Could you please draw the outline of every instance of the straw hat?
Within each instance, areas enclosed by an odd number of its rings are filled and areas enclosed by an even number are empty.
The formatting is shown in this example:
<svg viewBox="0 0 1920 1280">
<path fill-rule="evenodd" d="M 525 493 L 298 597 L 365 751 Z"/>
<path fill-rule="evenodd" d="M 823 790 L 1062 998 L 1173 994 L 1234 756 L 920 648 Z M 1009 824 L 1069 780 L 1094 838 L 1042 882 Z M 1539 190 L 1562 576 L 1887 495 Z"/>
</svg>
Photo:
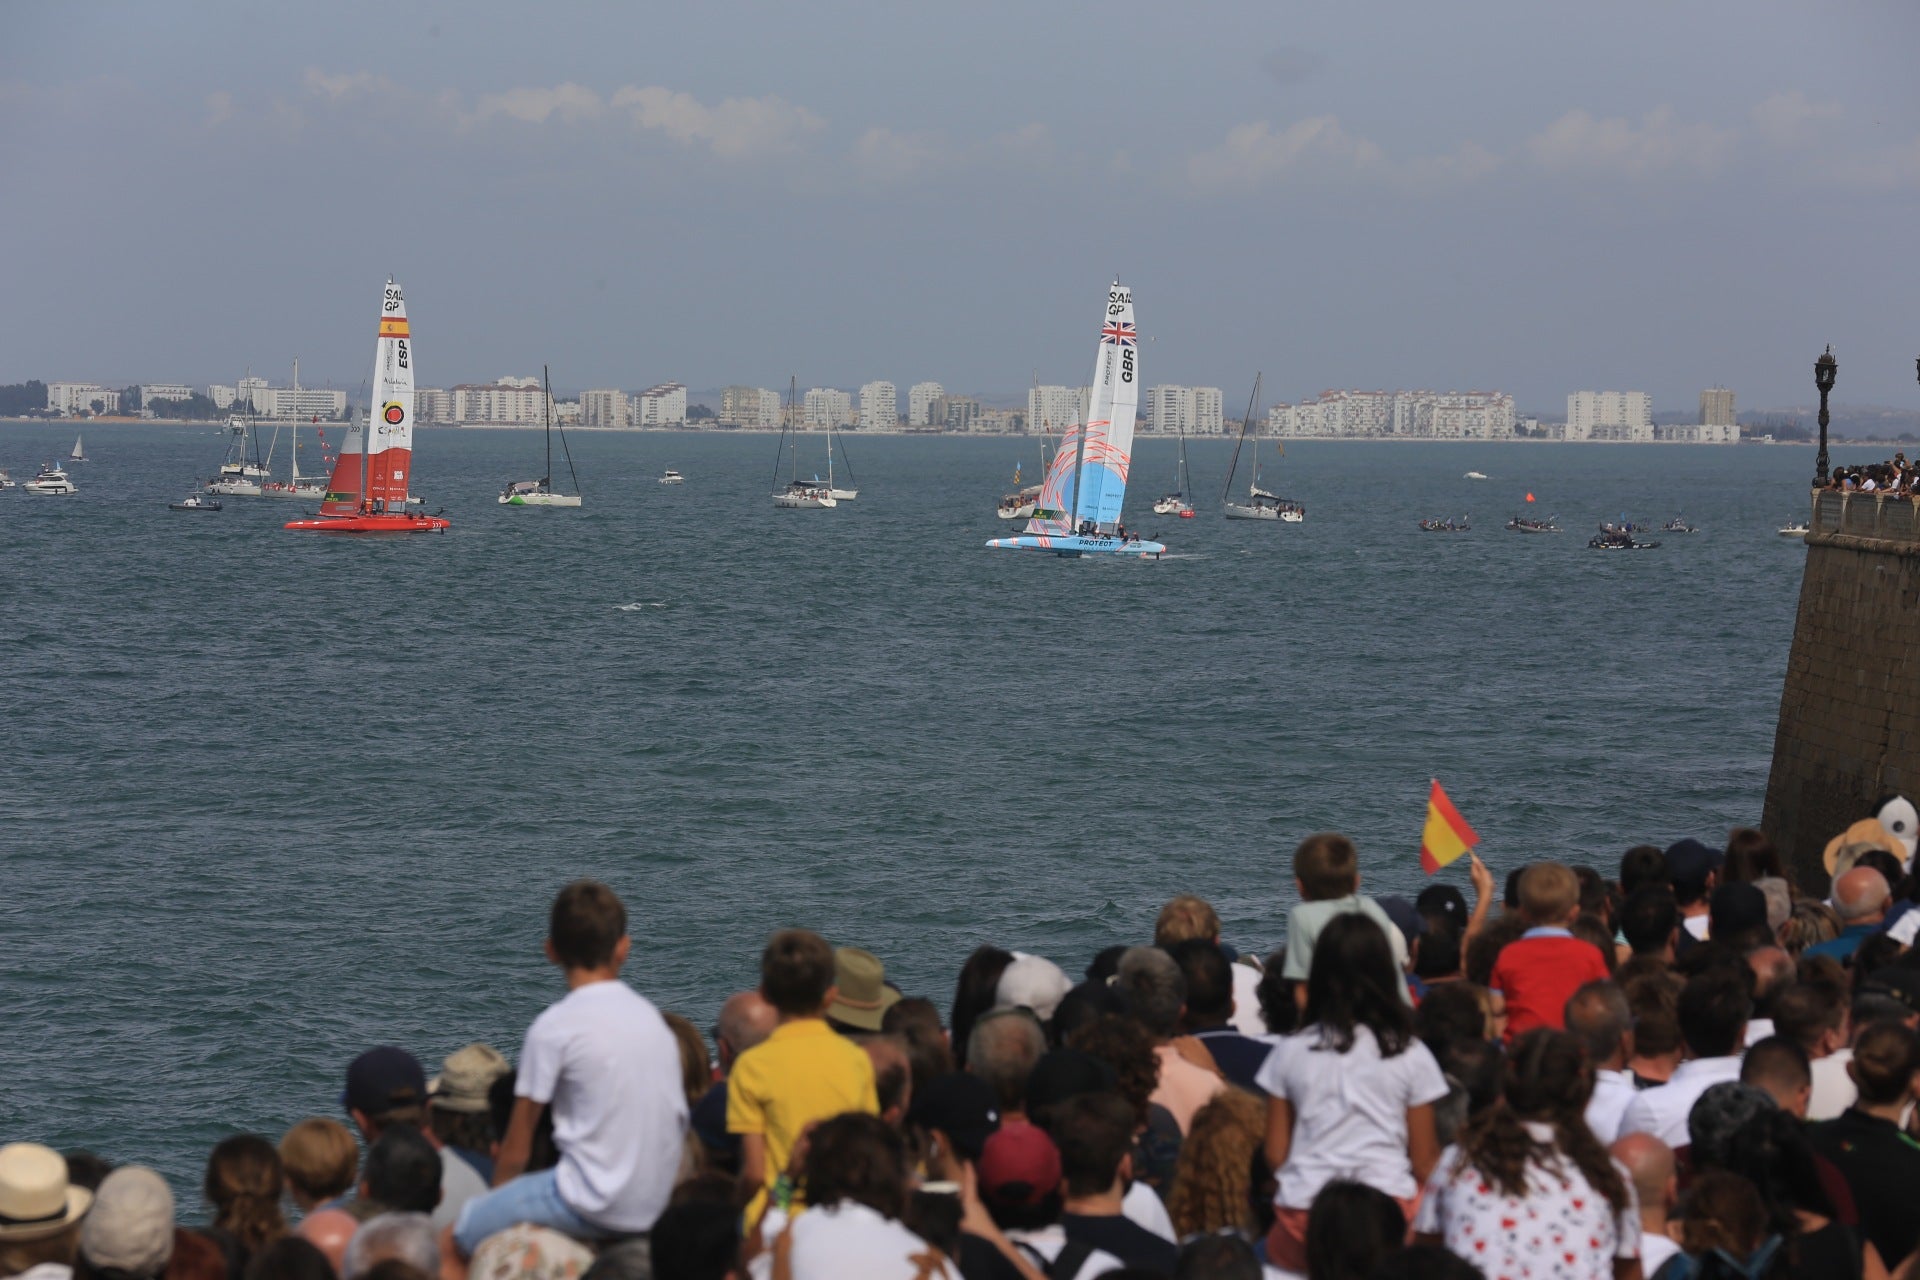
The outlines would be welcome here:
<svg viewBox="0 0 1920 1280">
<path fill-rule="evenodd" d="M 1855 845 L 1880 848 L 1904 864 L 1907 857 L 1905 848 L 1876 818 L 1858 820 L 1826 844 L 1823 856 L 1824 865 L 1829 874 L 1838 874 L 1837 867 L 1843 850 Z"/>
<path fill-rule="evenodd" d="M 840 947 L 835 950 L 837 994 L 826 1010 L 827 1017 L 837 1022 L 864 1030 L 880 1031 L 886 1009 L 901 999 L 899 992 L 885 986 L 884 963 L 867 950 L 851 947 Z"/>
<path fill-rule="evenodd" d="M 15 1143 L 0 1147 L 0 1241 L 29 1241 L 55 1235 L 77 1222 L 87 1211 L 94 1199 L 91 1191 L 69 1185 L 65 1159 L 49 1147 L 31 1143 Z"/>
<path fill-rule="evenodd" d="M 489 1095 L 493 1083 L 512 1069 L 505 1057 L 488 1045 L 476 1042 L 457 1050 L 444 1059 L 442 1073 L 429 1081 L 428 1092 L 435 1108 L 443 1111 L 483 1114 L 490 1110 Z"/>
</svg>

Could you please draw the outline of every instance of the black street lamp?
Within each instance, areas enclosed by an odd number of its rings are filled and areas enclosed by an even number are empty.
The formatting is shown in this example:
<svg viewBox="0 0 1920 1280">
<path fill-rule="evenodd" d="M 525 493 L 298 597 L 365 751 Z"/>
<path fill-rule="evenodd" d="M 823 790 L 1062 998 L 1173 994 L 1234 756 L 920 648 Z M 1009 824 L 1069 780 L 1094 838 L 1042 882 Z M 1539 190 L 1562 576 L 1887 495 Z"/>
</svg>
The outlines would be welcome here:
<svg viewBox="0 0 1920 1280">
<path fill-rule="evenodd" d="M 1816 488 L 1825 488 L 1829 480 L 1829 460 L 1827 434 L 1829 425 L 1828 396 L 1835 384 L 1837 376 L 1837 361 L 1832 354 L 1830 343 L 1824 354 L 1815 361 L 1815 378 L 1820 397 L 1818 421 L 1820 431 L 1818 452 L 1816 462 Z"/>
</svg>

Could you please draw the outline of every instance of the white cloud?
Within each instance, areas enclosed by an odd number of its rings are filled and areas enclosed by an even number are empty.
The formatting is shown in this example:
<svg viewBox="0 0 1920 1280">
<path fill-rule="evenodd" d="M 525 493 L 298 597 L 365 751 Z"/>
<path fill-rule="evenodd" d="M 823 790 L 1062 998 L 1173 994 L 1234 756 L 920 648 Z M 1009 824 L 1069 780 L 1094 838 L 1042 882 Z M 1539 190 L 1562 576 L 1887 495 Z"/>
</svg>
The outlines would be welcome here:
<svg viewBox="0 0 1920 1280">
<path fill-rule="evenodd" d="M 1188 175 L 1198 183 L 1215 186 L 1253 185 L 1281 176 L 1317 160 L 1361 169 L 1378 166 L 1384 158 L 1377 144 L 1349 132 L 1336 117 L 1329 115 L 1300 120 L 1276 132 L 1267 121 L 1248 122 L 1232 128 L 1220 144 L 1189 158 Z"/>
<path fill-rule="evenodd" d="M 624 86 L 611 96 L 610 106 L 628 113 L 633 124 L 641 130 L 659 132 L 684 145 L 701 145 L 724 158 L 734 159 L 796 151 L 805 136 L 823 128 L 826 121 L 811 111 L 774 96 L 726 99 L 711 108 L 689 94 L 657 86 Z"/>
<path fill-rule="evenodd" d="M 1671 107 L 1663 105 L 1643 116 L 1638 123 L 1623 117 L 1598 118 L 1584 110 L 1569 111 L 1526 142 L 1527 150 L 1536 162 L 1547 169 L 1568 172 L 1606 172 L 1641 177 L 1672 168 L 1716 169 L 1730 157 L 1738 135 L 1707 123 L 1686 124 L 1679 121 Z"/>
<path fill-rule="evenodd" d="M 1821 126 L 1837 123 L 1842 117 L 1842 108 L 1836 103 L 1815 103 L 1798 89 L 1772 95 L 1754 107 L 1751 116 L 1757 130 L 1765 140 L 1781 146 L 1800 146 L 1812 141 Z"/>
<path fill-rule="evenodd" d="M 556 116 L 562 123 L 573 124 L 597 118 L 605 109 L 605 103 L 595 91 L 570 81 L 551 88 L 516 88 L 500 93 L 481 95 L 471 118 L 476 122 L 483 122 L 495 116 L 504 116 L 530 124 L 543 124 Z"/>
</svg>

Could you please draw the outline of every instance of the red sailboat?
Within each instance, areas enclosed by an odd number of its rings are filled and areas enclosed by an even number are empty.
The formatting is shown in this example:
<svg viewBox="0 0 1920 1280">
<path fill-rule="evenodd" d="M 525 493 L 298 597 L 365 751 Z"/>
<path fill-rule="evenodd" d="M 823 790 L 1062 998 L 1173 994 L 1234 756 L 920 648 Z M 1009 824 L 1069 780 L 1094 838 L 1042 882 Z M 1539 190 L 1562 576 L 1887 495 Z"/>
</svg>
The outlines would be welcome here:
<svg viewBox="0 0 1920 1280">
<path fill-rule="evenodd" d="M 358 426 L 351 427 L 339 452 L 318 517 L 287 522 L 286 529 L 330 533 L 407 533 L 441 531 L 451 526 L 446 518 L 413 510 L 409 495 L 414 407 L 414 378 L 411 343 L 402 290 L 390 278 L 385 287 L 376 349 L 372 409 L 369 419 L 370 447 Z"/>
</svg>

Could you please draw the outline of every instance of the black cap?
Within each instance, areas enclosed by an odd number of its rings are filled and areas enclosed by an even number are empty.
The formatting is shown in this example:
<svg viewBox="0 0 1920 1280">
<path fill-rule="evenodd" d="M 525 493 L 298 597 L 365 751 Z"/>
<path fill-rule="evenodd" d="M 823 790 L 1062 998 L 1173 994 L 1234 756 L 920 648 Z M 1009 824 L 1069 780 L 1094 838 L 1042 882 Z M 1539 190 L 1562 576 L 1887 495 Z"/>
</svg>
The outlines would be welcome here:
<svg viewBox="0 0 1920 1280">
<path fill-rule="evenodd" d="M 906 1118 L 908 1124 L 923 1130 L 940 1130 L 953 1143 L 957 1153 L 968 1161 L 978 1162 L 987 1139 L 999 1128 L 1000 1120 L 997 1099 L 993 1089 L 978 1077 L 965 1073 L 955 1072 L 939 1076 L 912 1093 Z"/>
<path fill-rule="evenodd" d="M 1378 904 L 1398 929 L 1409 944 L 1426 931 L 1426 922 L 1412 902 L 1402 896 L 1393 895 L 1379 899 Z"/>
<path fill-rule="evenodd" d="M 1677 884 L 1703 886 L 1709 875 L 1719 870 L 1724 861 L 1724 853 L 1692 838 L 1685 838 L 1668 847 L 1665 858 L 1671 880 Z"/>
<path fill-rule="evenodd" d="M 1113 1090 L 1118 1084 L 1118 1073 L 1111 1064 L 1083 1051 L 1063 1048 L 1045 1054 L 1037 1062 L 1027 1082 L 1025 1101 L 1028 1116 L 1033 1116 L 1048 1106 L 1078 1095 Z"/>
<path fill-rule="evenodd" d="M 1768 925 L 1766 896 L 1755 884 L 1736 881 L 1717 886 L 1709 898 L 1710 937 L 1722 938 L 1754 929 L 1766 929 Z"/>
<path fill-rule="evenodd" d="M 1413 903 L 1421 914 L 1443 914 L 1463 929 L 1471 916 L 1466 899 L 1459 887 L 1449 884 L 1432 884 L 1423 889 Z"/>
<path fill-rule="evenodd" d="M 404 1050 L 391 1046 L 380 1046 L 360 1054 L 349 1066 L 343 1102 L 346 1107 L 373 1116 L 379 1116 L 400 1108 L 424 1105 L 427 1099 L 426 1079 L 418 1061 Z"/>
</svg>

